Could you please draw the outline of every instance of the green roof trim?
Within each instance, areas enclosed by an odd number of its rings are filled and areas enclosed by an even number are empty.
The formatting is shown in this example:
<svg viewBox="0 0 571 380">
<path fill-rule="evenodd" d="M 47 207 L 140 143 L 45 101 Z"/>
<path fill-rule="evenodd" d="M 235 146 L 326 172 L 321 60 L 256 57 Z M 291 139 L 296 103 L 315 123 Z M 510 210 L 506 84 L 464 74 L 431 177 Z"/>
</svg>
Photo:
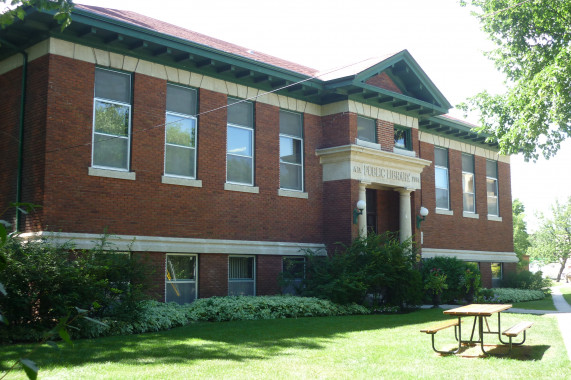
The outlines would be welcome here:
<svg viewBox="0 0 571 380">
<path fill-rule="evenodd" d="M 54 11 L 41 11 L 28 6 L 24 20 L 17 20 L 11 25 L 0 31 L 0 39 L 5 42 L 0 47 L 0 61 L 18 53 L 14 46 L 26 49 L 48 38 L 52 37 L 189 71 L 266 91 L 273 91 L 278 94 L 320 105 L 347 100 L 351 100 L 418 118 L 420 129 L 461 141 L 496 149 L 498 143 L 485 141 L 490 136 L 473 132 L 470 125 L 439 116 L 447 113 L 452 106 L 433 83 L 406 49 L 358 72 L 344 77 L 326 80 L 307 74 L 313 70 L 292 63 L 292 68 L 301 68 L 301 72 L 271 64 L 272 60 L 262 61 L 219 49 L 180 37 L 167 34 L 85 9 L 73 8 L 71 25 L 62 32 L 59 24 L 53 19 Z M 394 91 L 367 83 L 370 78 L 385 73 L 399 89 Z M 286 62 L 278 59 L 279 63 Z"/>
<path fill-rule="evenodd" d="M 499 151 L 499 146 L 496 140 L 493 139 L 493 136 L 485 133 L 474 131 L 474 126 L 466 122 L 461 121 L 440 116 L 435 116 L 419 121 L 419 130 L 431 133 L 459 141 L 466 142 L 473 145 L 477 145 L 487 149 Z"/>
</svg>

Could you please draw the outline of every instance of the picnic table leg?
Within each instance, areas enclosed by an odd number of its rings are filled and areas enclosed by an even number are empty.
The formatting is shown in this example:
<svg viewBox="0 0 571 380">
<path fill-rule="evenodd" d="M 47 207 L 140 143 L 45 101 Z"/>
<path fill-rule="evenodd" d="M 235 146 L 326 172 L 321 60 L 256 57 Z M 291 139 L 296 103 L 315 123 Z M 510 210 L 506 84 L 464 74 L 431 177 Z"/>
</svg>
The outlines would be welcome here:
<svg viewBox="0 0 571 380">
<path fill-rule="evenodd" d="M 498 313 L 498 336 L 501 343 L 507 345 L 509 344 L 510 348 L 510 352 L 511 351 L 512 345 L 518 346 L 524 344 L 526 339 L 526 331 L 524 330 L 523 340 L 520 342 L 514 343 L 516 342 L 512 342 L 512 337 L 509 337 L 509 342 L 505 342 L 502 340 L 501 325 L 500 313 Z"/>
<path fill-rule="evenodd" d="M 491 354 L 487 352 L 486 351 L 484 347 L 484 336 L 483 319 L 486 318 L 482 316 L 478 316 L 479 320 L 479 329 L 480 337 L 481 351 L 486 355 L 500 356 L 504 356 L 511 352 L 511 337 L 510 340 L 510 345 L 509 349 L 507 353 L 503 354 L 495 353 L 497 354 Z M 499 337 L 501 334 L 501 330 L 500 319 L 499 315 L 502 313 L 498 313 L 498 333 Z M 487 323 L 487 318 L 486 320 L 486 325 Z M 488 331 L 489 329 L 489 324 L 488 326 Z M 501 338 L 500 336 L 500 340 L 501 342 Z"/>
</svg>

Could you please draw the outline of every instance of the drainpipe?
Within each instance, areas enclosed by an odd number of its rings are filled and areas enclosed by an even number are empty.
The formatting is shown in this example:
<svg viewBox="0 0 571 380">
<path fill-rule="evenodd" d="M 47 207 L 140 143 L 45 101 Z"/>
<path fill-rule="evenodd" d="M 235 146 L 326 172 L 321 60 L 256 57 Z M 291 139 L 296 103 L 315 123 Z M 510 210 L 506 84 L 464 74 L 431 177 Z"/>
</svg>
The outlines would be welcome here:
<svg viewBox="0 0 571 380">
<path fill-rule="evenodd" d="M 26 51 L 4 40 L 0 39 L 0 44 L 4 44 L 14 49 L 19 53 L 22 54 L 23 60 L 22 68 L 21 91 L 20 106 L 19 123 L 18 146 L 18 157 L 16 187 L 16 203 L 20 203 L 22 200 L 22 188 L 23 166 L 23 148 L 24 128 L 25 106 L 26 96 L 27 78 L 28 56 Z M 16 214 L 14 226 L 14 231 L 19 233 L 19 229 L 21 214 L 20 208 L 16 207 Z"/>
</svg>

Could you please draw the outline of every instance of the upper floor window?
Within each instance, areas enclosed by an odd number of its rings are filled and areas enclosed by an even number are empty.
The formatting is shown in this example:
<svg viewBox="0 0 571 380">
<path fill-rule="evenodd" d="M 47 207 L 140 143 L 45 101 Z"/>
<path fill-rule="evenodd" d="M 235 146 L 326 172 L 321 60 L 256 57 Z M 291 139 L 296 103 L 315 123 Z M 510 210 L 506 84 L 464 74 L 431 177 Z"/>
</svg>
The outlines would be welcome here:
<svg viewBox="0 0 571 380">
<path fill-rule="evenodd" d="M 446 209 L 450 209 L 449 196 L 449 176 L 448 153 L 447 148 L 435 147 L 434 153 L 435 173 L 435 182 L 436 204 L 436 208 Z"/>
<path fill-rule="evenodd" d="M 375 120 L 362 117 L 358 116 L 357 119 L 357 139 L 373 143 L 376 143 L 377 141 L 376 125 Z"/>
<path fill-rule="evenodd" d="M 253 186 L 254 154 L 254 126 L 253 103 L 228 97 L 227 122 L 227 182 Z"/>
<path fill-rule="evenodd" d="M 462 177 L 463 199 L 463 208 L 464 212 L 475 213 L 475 198 L 474 165 L 474 155 L 462 153 Z"/>
<path fill-rule="evenodd" d="M 164 169 L 165 175 L 192 178 L 196 178 L 196 157 L 197 123 L 196 114 L 197 94 L 196 90 L 175 85 L 167 84 L 166 114 L 165 135 L 165 158 Z"/>
<path fill-rule="evenodd" d="M 399 126 L 394 125 L 394 147 L 407 150 L 412 150 L 412 143 L 411 132 L 410 128 Z"/>
<path fill-rule="evenodd" d="M 125 73 L 99 68 L 95 68 L 95 77 L 94 106 L 92 144 L 92 167 L 128 171 L 130 166 L 131 112 L 131 75 Z"/>
<path fill-rule="evenodd" d="M 303 191 L 303 134 L 302 115 L 296 113 L 280 110 L 280 188 L 285 189 Z"/>
<path fill-rule="evenodd" d="M 486 176 L 487 198 L 488 215 L 499 216 L 498 187 L 497 162 L 498 161 L 486 160 Z"/>
</svg>

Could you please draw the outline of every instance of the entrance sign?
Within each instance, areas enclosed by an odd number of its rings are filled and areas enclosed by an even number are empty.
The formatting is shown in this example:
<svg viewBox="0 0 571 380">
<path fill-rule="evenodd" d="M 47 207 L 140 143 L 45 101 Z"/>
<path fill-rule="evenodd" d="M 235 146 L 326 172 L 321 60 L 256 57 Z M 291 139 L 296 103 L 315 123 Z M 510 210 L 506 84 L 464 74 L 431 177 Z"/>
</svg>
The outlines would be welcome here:
<svg viewBox="0 0 571 380">
<path fill-rule="evenodd" d="M 420 174 L 425 167 L 431 164 L 430 161 L 371 148 L 354 145 L 348 145 L 337 147 L 321 149 L 316 151 L 322 165 L 324 182 L 345 179 L 357 180 L 363 182 L 394 187 L 402 187 L 415 190 L 421 188 Z"/>
</svg>

